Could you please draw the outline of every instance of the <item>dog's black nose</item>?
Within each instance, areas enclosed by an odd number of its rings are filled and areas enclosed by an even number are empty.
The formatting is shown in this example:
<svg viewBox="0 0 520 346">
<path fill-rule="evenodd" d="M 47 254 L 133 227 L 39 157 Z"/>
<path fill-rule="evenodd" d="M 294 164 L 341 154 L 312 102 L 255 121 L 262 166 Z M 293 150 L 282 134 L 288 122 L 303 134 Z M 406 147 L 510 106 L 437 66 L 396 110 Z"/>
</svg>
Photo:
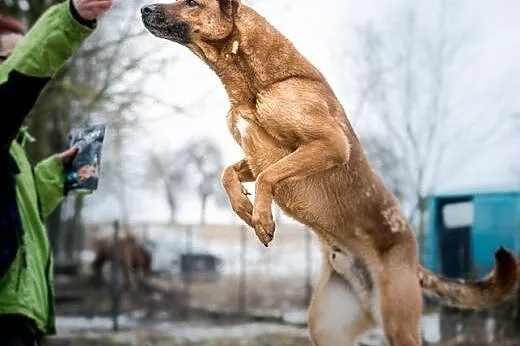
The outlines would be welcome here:
<svg viewBox="0 0 520 346">
<path fill-rule="evenodd" d="M 141 13 L 144 15 L 153 13 L 157 11 L 158 7 L 158 5 L 154 4 L 150 5 L 146 5 L 142 7 L 141 8 Z"/>
</svg>

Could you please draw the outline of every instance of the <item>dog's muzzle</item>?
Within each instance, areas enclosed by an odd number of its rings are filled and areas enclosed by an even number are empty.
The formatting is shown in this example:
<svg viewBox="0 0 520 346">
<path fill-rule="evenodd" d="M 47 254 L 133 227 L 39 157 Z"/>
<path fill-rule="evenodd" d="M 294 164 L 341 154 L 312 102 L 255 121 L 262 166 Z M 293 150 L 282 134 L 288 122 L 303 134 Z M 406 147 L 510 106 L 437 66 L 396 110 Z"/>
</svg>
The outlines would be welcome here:
<svg viewBox="0 0 520 346">
<path fill-rule="evenodd" d="M 188 24 L 177 19 L 173 19 L 167 18 L 159 4 L 152 4 L 141 7 L 141 14 L 144 25 L 148 31 L 157 37 L 167 39 L 178 43 L 184 45 L 188 44 L 190 41 L 190 29 Z"/>
</svg>

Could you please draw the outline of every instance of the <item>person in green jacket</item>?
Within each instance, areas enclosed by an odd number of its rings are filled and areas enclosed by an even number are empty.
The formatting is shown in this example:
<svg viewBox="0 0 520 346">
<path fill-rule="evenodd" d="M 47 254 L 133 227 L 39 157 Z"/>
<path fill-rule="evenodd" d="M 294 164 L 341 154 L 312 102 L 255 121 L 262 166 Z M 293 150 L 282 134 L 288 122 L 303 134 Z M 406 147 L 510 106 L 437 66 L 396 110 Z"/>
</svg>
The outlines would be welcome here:
<svg viewBox="0 0 520 346">
<path fill-rule="evenodd" d="M 14 20 L 0 16 L 0 116 L 2 124 L 0 128 L 0 346 L 40 345 L 44 336 L 55 333 L 53 266 L 51 249 L 43 221 L 64 197 L 64 163 L 75 155 L 74 149 L 50 157 L 32 167 L 26 155 L 25 144 L 30 138 L 22 124 L 47 83 L 97 27 L 96 19 L 111 7 L 113 0 L 67 0 L 48 9 L 24 36 L 22 26 Z"/>
</svg>

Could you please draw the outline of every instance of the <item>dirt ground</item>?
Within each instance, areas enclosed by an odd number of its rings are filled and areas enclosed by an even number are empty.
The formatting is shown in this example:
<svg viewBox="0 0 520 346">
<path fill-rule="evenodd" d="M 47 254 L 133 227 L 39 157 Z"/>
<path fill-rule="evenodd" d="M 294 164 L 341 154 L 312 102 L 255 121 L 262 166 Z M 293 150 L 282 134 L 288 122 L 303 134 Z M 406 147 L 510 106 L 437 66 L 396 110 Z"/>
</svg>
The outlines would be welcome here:
<svg viewBox="0 0 520 346">
<path fill-rule="evenodd" d="M 106 335 L 69 337 L 50 340 L 49 346 L 312 346 L 306 337 L 281 334 L 276 334 L 253 337 L 233 338 L 216 338 L 208 340 L 198 341 L 181 341 L 162 334 L 158 332 L 146 333 L 140 332 L 133 336 L 121 337 L 116 338 Z M 431 346 L 509 346 L 519 346 L 518 340 L 510 340 L 497 343 L 478 342 L 474 343 L 446 342 L 438 344 L 425 344 Z"/>
<path fill-rule="evenodd" d="M 225 337 L 219 337 L 202 340 L 182 340 L 177 338 L 170 333 L 155 329 L 148 330 L 114 333 L 89 333 L 82 335 L 52 338 L 48 340 L 49 346 L 154 346 L 310 346 L 310 343 L 305 335 L 291 335 L 292 333 L 271 334 L 259 336 L 247 336 L 239 337 L 235 336 Z"/>
<path fill-rule="evenodd" d="M 305 279 L 301 278 L 272 276 L 256 277 L 248 277 L 243 292 L 240 288 L 241 277 L 230 275 L 211 281 L 192 282 L 188 288 L 181 279 L 168 279 L 154 278 L 149 280 L 148 290 L 132 294 L 127 292 L 121 296 L 121 313 L 128 313 L 135 310 L 145 310 L 151 315 L 170 310 L 171 319 L 179 312 L 192 307 L 205 307 L 215 311 L 236 312 L 253 312 L 264 311 L 274 315 L 279 315 L 289 311 L 306 309 Z M 57 307 L 57 314 L 64 316 L 81 316 L 104 315 L 111 312 L 112 297 L 108 286 L 94 287 L 89 283 L 87 277 L 83 279 L 57 285 L 56 290 L 59 295 L 74 296 L 76 300 L 59 303 Z M 241 306 L 243 300 L 243 308 L 247 311 L 242 311 Z"/>
<path fill-rule="evenodd" d="M 152 341 L 142 340 L 141 343 L 132 343 L 134 342 L 123 343 L 112 341 L 108 339 L 100 339 L 76 338 L 72 339 L 55 341 L 51 342 L 49 346 L 128 346 L 132 345 L 149 346 L 311 346 L 308 340 L 302 338 L 279 335 L 272 335 L 274 336 L 260 337 L 249 339 L 219 339 L 196 342 L 176 341 L 172 340 Z"/>
</svg>

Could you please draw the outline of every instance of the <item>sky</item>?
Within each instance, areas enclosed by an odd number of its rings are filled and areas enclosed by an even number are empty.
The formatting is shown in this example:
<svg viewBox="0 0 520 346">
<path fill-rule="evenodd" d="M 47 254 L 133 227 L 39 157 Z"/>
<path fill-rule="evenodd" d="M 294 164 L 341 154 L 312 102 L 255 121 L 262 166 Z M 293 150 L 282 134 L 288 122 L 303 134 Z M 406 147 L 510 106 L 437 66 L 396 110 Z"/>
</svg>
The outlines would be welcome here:
<svg viewBox="0 0 520 346">
<path fill-rule="evenodd" d="M 165 66 L 161 74 L 151 79 L 147 86 L 155 96 L 168 102 L 186 106 L 188 114 L 180 115 L 157 105 L 142 106 L 139 130 L 125 142 L 135 155 L 144 155 L 149 151 L 173 152 L 192 138 L 208 137 L 214 139 L 222 150 L 225 164 L 230 164 L 242 158 L 240 149 L 228 133 L 225 117 L 228 107 L 227 97 L 217 77 L 202 62 L 186 49 L 170 42 L 146 34 L 139 43 L 151 52 L 159 51 L 172 60 L 171 66 Z M 403 0 L 332 0 L 324 2 L 313 0 L 256 0 L 254 8 L 291 40 L 295 45 L 327 78 L 347 111 L 354 108 L 355 99 L 348 93 L 349 75 L 357 71 L 341 68 L 343 59 L 349 58 L 338 53 L 338 44 L 347 42 L 348 47 L 343 54 L 356 51 L 354 27 L 368 23 L 379 25 L 390 19 Z M 461 67 L 461 83 L 468 83 L 478 94 L 461 95 L 474 98 L 467 103 L 467 117 L 482 107 L 486 94 L 501 98 L 500 106 L 489 105 L 490 111 L 511 112 L 520 109 L 520 98 L 516 97 L 520 90 L 520 43 L 518 39 L 520 2 L 513 0 L 445 1 L 461 5 L 461 11 L 454 21 L 447 24 L 454 32 L 465 31 L 470 42 L 465 62 Z M 517 160 L 520 142 L 517 138 L 497 145 L 491 145 L 473 156 L 470 162 L 464 162 L 464 168 L 447 174 L 439 183 L 436 190 L 449 190 L 475 186 L 510 186 L 519 181 L 511 169 L 511 162 Z M 168 220 L 169 213 L 162 194 L 157 191 L 132 190 L 127 192 L 130 222 L 159 222 Z M 85 218 L 88 222 L 105 221 L 120 216 L 119 206 L 102 192 L 88 197 Z M 178 221 L 189 223 L 198 222 L 199 204 L 193 197 L 184 196 Z M 227 210 L 219 210 L 210 205 L 208 223 L 236 223 L 238 219 Z M 427 19 L 429 9 L 423 6 L 421 16 Z M 135 15 L 136 25 L 142 25 L 136 8 Z M 472 118 L 458 119 L 463 123 Z M 100 190 L 106 188 L 101 181 Z"/>
</svg>

